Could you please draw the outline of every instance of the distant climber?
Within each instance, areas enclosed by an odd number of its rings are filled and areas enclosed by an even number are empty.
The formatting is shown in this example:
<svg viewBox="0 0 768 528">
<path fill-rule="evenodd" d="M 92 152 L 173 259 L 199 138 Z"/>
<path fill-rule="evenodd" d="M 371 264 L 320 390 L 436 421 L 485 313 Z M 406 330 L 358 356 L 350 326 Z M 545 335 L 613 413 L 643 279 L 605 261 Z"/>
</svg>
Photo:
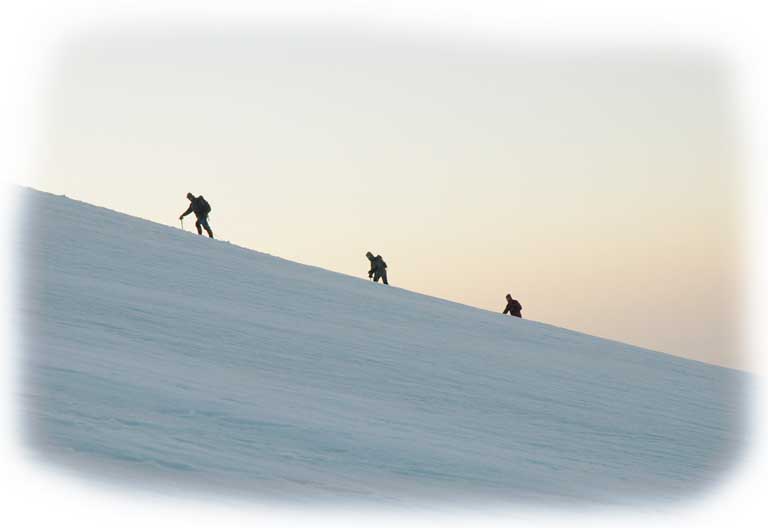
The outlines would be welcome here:
<svg viewBox="0 0 768 528">
<path fill-rule="evenodd" d="M 387 270 L 386 272 L 387 265 L 380 255 L 373 256 L 373 255 L 370 251 L 365 254 L 371 264 L 368 274 L 369 278 L 372 278 L 375 283 L 381 278 L 383 282 L 383 284 L 388 285 L 387 274 Z"/>
<path fill-rule="evenodd" d="M 504 310 L 503 315 L 508 313 L 512 316 L 516 317 L 521 318 L 522 305 L 509 294 L 506 295 L 507 305 Z"/>
<path fill-rule="evenodd" d="M 190 202 L 190 204 L 186 211 L 179 217 L 180 221 L 185 216 L 193 212 L 197 219 L 195 224 L 198 234 L 202 236 L 202 228 L 204 228 L 210 238 L 213 238 L 213 234 L 208 222 L 208 216 L 211 211 L 211 207 L 202 195 L 196 197 L 191 193 L 187 193 L 187 197 Z"/>
</svg>

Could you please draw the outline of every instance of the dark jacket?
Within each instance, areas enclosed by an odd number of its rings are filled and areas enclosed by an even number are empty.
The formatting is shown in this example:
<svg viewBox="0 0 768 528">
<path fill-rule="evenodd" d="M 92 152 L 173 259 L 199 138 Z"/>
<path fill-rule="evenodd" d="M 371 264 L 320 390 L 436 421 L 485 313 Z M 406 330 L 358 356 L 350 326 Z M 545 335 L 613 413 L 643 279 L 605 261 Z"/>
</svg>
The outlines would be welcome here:
<svg viewBox="0 0 768 528">
<path fill-rule="evenodd" d="M 508 313 L 512 316 L 521 317 L 522 306 L 517 300 L 513 299 L 509 300 L 503 314 L 507 314 Z"/>
<path fill-rule="evenodd" d="M 198 219 L 205 218 L 207 214 L 202 197 L 201 195 L 190 200 L 190 204 L 188 208 L 181 216 L 181 218 L 193 212 Z"/>
<path fill-rule="evenodd" d="M 369 276 L 371 276 L 378 271 L 379 274 L 384 271 L 387 267 L 386 263 L 380 255 L 373 257 L 368 257 L 370 262 L 371 262 L 371 266 L 369 272 Z"/>
</svg>

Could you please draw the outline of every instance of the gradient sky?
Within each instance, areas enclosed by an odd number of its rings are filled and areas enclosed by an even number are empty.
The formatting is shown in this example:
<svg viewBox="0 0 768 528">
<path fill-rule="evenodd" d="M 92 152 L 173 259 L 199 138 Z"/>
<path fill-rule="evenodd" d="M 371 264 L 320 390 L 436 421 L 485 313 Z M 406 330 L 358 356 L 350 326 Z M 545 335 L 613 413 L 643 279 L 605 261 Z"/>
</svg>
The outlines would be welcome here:
<svg viewBox="0 0 768 528">
<path fill-rule="evenodd" d="M 740 192 L 727 70 L 716 55 L 680 51 L 542 50 L 503 48 L 464 42 L 422 40 L 396 34 L 369 36 L 339 28 L 322 30 L 254 28 L 250 31 L 210 32 L 173 29 L 93 35 L 65 46 L 51 80 L 35 187 L 174 226 L 188 204 L 185 193 L 204 194 L 214 207 L 210 222 L 217 237 L 263 252 L 365 278 L 367 249 L 385 256 L 391 284 L 501 313 L 507 291 L 522 302 L 524 317 L 681 356 L 738 368 L 749 366 L 740 346 Z"/>
</svg>

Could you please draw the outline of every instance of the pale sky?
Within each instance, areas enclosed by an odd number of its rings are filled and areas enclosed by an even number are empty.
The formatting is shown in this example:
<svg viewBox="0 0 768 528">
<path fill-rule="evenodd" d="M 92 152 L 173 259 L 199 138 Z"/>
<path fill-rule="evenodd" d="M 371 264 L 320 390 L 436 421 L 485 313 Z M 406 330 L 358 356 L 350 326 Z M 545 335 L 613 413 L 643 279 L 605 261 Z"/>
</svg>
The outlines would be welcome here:
<svg viewBox="0 0 768 528">
<path fill-rule="evenodd" d="M 338 28 L 319 31 L 256 28 L 229 33 L 173 30 L 91 36 L 65 47 L 50 83 L 35 187 L 173 226 L 188 204 L 185 193 L 203 194 L 214 207 L 210 222 L 217 238 L 281 257 L 365 278 L 368 249 L 385 257 L 392 285 L 501 313 L 508 291 L 523 304 L 523 317 L 686 357 L 737 368 L 749 367 L 740 344 L 741 270 L 741 188 L 726 64 L 710 54 L 671 50 L 639 51 L 497 48 L 461 42 L 419 40 L 396 34 L 371 37 Z"/>
</svg>

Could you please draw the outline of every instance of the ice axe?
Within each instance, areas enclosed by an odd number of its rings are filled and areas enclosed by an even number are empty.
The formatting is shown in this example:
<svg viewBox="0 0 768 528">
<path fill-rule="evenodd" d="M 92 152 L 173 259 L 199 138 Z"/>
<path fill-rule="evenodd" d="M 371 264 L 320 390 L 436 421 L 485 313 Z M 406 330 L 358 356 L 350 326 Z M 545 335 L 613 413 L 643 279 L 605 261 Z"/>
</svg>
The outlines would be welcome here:
<svg viewBox="0 0 768 528">
<path fill-rule="evenodd" d="M 180 218 L 180 221 L 182 230 L 184 230 L 183 219 L 184 218 Z"/>
</svg>

